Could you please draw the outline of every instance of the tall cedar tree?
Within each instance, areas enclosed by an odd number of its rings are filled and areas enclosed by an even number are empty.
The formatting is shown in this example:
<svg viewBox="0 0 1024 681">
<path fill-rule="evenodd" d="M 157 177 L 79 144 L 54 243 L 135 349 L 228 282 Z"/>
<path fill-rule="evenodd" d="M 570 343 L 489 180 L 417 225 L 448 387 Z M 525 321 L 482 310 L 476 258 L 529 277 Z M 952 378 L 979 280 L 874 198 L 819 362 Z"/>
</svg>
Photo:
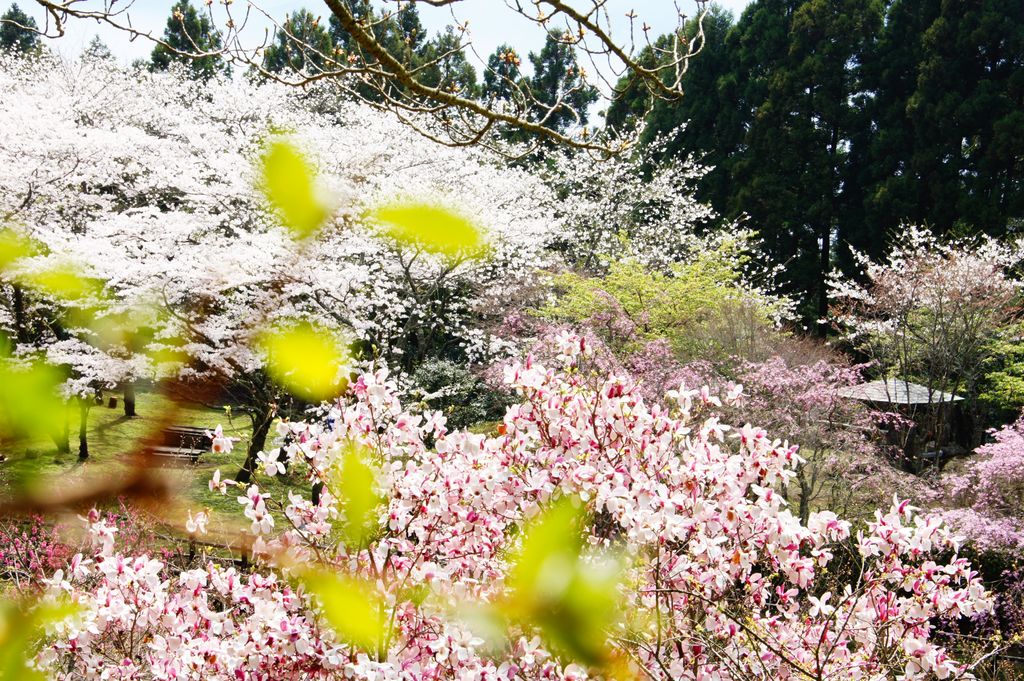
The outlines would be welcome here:
<svg viewBox="0 0 1024 681">
<path fill-rule="evenodd" d="M 178 0 L 173 6 L 164 31 L 163 40 L 175 50 L 186 52 L 199 52 L 215 51 L 221 47 L 221 38 L 208 17 L 202 14 L 191 4 L 190 0 Z M 219 55 L 191 58 L 177 54 L 163 45 L 157 45 L 151 55 L 151 69 L 160 71 L 168 69 L 172 62 L 184 63 L 194 78 L 205 80 L 225 70 L 225 64 Z"/>
<path fill-rule="evenodd" d="M 481 94 L 484 100 L 499 100 L 510 101 L 513 97 L 516 85 L 522 86 L 523 78 L 521 70 L 521 59 L 517 51 L 510 44 L 501 44 L 488 58 Z"/>
<path fill-rule="evenodd" d="M 466 97 L 474 98 L 479 96 L 480 90 L 477 81 L 476 70 L 467 58 L 463 49 L 459 48 L 461 37 L 453 27 L 447 26 L 444 31 L 426 43 L 421 52 L 423 63 L 428 65 L 422 81 L 429 86 L 452 91 Z"/>
<path fill-rule="evenodd" d="M 646 146 L 658 138 L 665 138 L 664 158 L 697 155 L 711 170 L 699 185 L 697 198 L 721 208 L 729 196 L 732 186 L 728 176 L 729 160 L 739 149 L 748 117 L 743 115 L 744 107 L 736 104 L 741 101 L 731 47 L 726 38 L 734 25 L 733 14 L 717 5 L 712 5 L 703 21 L 706 44 L 682 79 L 686 96 L 674 102 L 656 98 L 648 111 L 650 97 L 642 84 L 623 79 L 618 85 L 619 95 L 611 102 L 606 117 L 606 124 L 612 129 L 623 131 L 645 123 L 639 142 Z M 653 67 L 658 61 L 649 47 L 640 58 L 644 66 Z M 696 20 L 690 20 L 684 28 L 687 38 L 693 39 L 697 31 Z M 655 42 L 655 48 L 671 50 L 669 36 L 663 36 Z"/>
<path fill-rule="evenodd" d="M 88 44 L 82 54 L 84 59 L 97 60 L 111 60 L 114 58 L 110 49 L 99 36 L 94 36 Z"/>
<path fill-rule="evenodd" d="M 372 27 L 374 35 L 390 54 L 410 69 L 421 69 L 421 81 L 432 87 L 441 87 L 458 92 L 461 96 L 474 97 L 478 95 L 477 74 L 462 49 L 457 49 L 460 37 L 451 26 L 431 39 L 422 23 L 417 7 L 410 3 L 382 17 L 375 12 L 369 0 L 357 0 L 350 5 L 357 19 Z M 359 48 L 333 15 L 330 21 L 330 34 L 338 51 L 339 59 L 358 58 Z M 357 86 L 361 97 L 374 101 L 381 99 L 381 94 L 366 86 Z"/>
<path fill-rule="evenodd" d="M 263 67 L 268 71 L 277 73 L 282 71 L 315 72 L 330 69 L 329 60 L 333 57 L 334 43 L 329 32 L 321 23 L 321 19 L 305 9 L 300 9 L 287 16 L 282 25 L 275 33 L 274 42 L 265 49 Z"/>
<path fill-rule="evenodd" d="M 759 2 L 744 14 L 736 29 L 739 71 L 749 73 L 748 102 L 754 106 L 742 149 L 737 153 L 730 175 L 735 188 L 729 207 L 730 214 L 748 213 L 774 262 L 783 264 L 789 274 L 788 291 L 804 301 L 804 318 L 823 321 L 828 311 L 828 277 L 834 266 L 833 248 L 847 243 L 845 221 L 851 143 L 862 121 L 856 101 L 863 93 L 862 64 L 882 24 L 883 8 L 881 0 L 773 0 Z M 766 60 L 761 49 L 773 50 Z M 769 44 L 754 46 L 759 39 Z"/>
<path fill-rule="evenodd" d="M 1022 227 L 1019 222 L 1024 215 L 1024 0 L 981 0 L 974 2 L 951 2 L 947 0 L 895 0 L 891 5 L 874 57 L 867 68 L 868 87 L 877 94 L 870 104 L 870 114 L 877 132 L 867 140 L 863 172 L 871 187 L 865 199 L 865 221 L 893 227 L 904 221 L 927 225 L 941 232 L 968 233 L 977 229 L 997 236 Z"/>
<path fill-rule="evenodd" d="M 553 130 L 563 131 L 577 124 L 583 125 L 588 122 L 587 108 L 599 99 L 599 93 L 595 88 L 586 83 L 569 36 L 563 32 L 555 31 L 548 34 L 540 53 L 530 53 L 529 58 L 532 64 L 534 73 L 529 82 L 530 93 L 538 103 L 534 118 Z"/>
<path fill-rule="evenodd" d="M 12 50 L 23 53 L 28 53 L 36 51 L 40 48 L 40 37 L 35 31 L 38 27 L 34 19 L 21 10 L 17 4 L 13 4 L 0 18 L 0 51 Z"/>
<path fill-rule="evenodd" d="M 686 124 L 667 141 L 669 155 L 698 157 L 713 168 L 700 185 L 698 197 L 711 202 L 726 219 L 746 213 L 765 239 L 771 258 L 782 266 L 785 290 L 802 297 L 805 319 L 818 320 L 827 305 L 823 276 L 833 265 L 849 270 L 851 249 L 879 256 L 903 223 L 911 222 L 961 234 L 980 229 L 996 236 L 1024 229 L 1024 0 L 957 2 L 946 0 L 754 0 L 734 26 L 726 12 L 714 7 L 704 23 L 709 42 L 684 78 L 685 97 L 678 102 L 656 103 L 645 121 L 643 91 L 620 82 L 625 91 L 609 108 L 607 123 L 611 128 L 646 122 L 643 143 Z"/>
</svg>

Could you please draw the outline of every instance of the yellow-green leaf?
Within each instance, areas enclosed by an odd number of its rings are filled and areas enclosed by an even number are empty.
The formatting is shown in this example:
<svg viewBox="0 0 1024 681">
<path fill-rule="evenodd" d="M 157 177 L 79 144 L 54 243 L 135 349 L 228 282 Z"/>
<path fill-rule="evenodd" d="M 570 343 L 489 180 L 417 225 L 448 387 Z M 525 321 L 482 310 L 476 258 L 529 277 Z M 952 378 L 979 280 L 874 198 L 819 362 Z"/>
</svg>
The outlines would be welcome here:
<svg viewBox="0 0 1024 681">
<path fill-rule="evenodd" d="M 293 394 L 307 400 L 324 400 L 335 396 L 341 392 L 342 373 L 347 363 L 347 357 L 342 339 L 331 331 L 305 322 L 300 322 L 262 335 L 261 344 L 267 355 L 268 369 L 273 378 Z"/>
<path fill-rule="evenodd" d="M 5 228 L 0 231 L 0 272 L 3 272 L 20 259 L 33 255 L 36 250 L 30 240 L 20 234 L 13 229 L 9 228 Z"/>
<path fill-rule="evenodd" d="M 155 345 L 148 346 L 144 354 L 157 366 L 172 364 L 174 365 L 187 363 L 189 358 L 188 353 L 179 347 L 165 344 Z"/>
<path fill-rule="evenodd" d="M 474 223 L 462 216 L 441 206 L 421 203 L 402 203 L 382 206 L 371 212 L 368 217 L 385 228 L 385 233 L 397 241 L 418 246 L 429 252 L 450 256 L 464 254 L 473 256 L 482 253 L 483 241 L 482 232 Z"/>
<path fill-rule="evenodd" d="M 385 631 L 387 624 L 383 601 L 369 583 L 347 576 L 323 570 L 312 570 L 304 573 L 300 578 L 308 592 L 315 595 L 320 605 L 320 610 L 330 626 L 343 641 L 364 649 L 372 649 L 377 645 Z"/>
<path fill-rule="evenodd" d="M 64 427 L 66 406 L 57 391 L 64 377 L 57 368 L 39 361 L 31 362 L 26 365 L 11 362 L 0 357 L 0 435 L 11 437 L 29 437 L 59 433 Z"/>
<path fill-rule="evenodd" d="M 607 628 L 619 619 L 619 584 L 622 574 L 621 563 L 606 555 L 585 553 L 583 530 L 584 510 L 574 499 L 563 498 L 528 526 L 520 549 L 513 558 L 514 566 L 509 576 L 509 583 L 512 593 L 505 606 L 506 616 L 537 628 L 554 652 L 580 663 L 597 666 L 606 664 L 611 657 L 607 644 Z"/>
<path fill-rule="evenodd" d="M 563 593 L 567 585 L 565 580 L 571 576 L 571 572 L 583 547 L 583 541 L 580 528 L 583 516 L 582 507 L 578 506 L 569 498 L 563 498 L 538 517 L 528 528 L 516 557 L 515 566 L 510 576 L 510 583 L 513 589 L 529 594 L 531 598 L 542 598 Z"/>
<path fill-rule="evenodd" d="M 42 681 L 46 678 L 42 673 L 28 668 L 25 663 L 37 654 L 36 643 L 43 635 L 47 626 L 54 624 L 73 616 L 78 612 L 78 608 L 68 601 L 44 601 L 34 605 L 29 603 L 4 600 L 0 602 L 0 681 Z"/>
<path fill-rule="evenodd" d="M 23 274 L 20 278 L 22 283 L 50 297 L 63 302 L 77 302 L 91 296 L 98 296 L 102 290 L 101 284 L 96 280 L 83 276 L 70 267 L 55 267 L 45 270 Z"/>
<path fill-rule="evenodd" d="M 360 546 L 368 535 L 373 531 L 377 518 L 377 510 L 382 500 L 375 490 L 376 484 L 374 471 L 367 462 L 364 450 L 355 444 L 348 446 L 343 459 L 337 486 L 339 495 L 344 504 L 345 530 L 346 538 L 350 546 Z"/>
<path fill-rule="evenodd" d="M 317 195 L 315 174 L 311 165 L 300 152 L 290 144 L 282 141 L 276 141 L 271 143 L 262 160 L 262 183 L 261 188 L 269 202 L 278 213 L 284 225 L 298 238 L 305 238 L 318 230 L 329 216 L 329 210 Z"/>
</svg>

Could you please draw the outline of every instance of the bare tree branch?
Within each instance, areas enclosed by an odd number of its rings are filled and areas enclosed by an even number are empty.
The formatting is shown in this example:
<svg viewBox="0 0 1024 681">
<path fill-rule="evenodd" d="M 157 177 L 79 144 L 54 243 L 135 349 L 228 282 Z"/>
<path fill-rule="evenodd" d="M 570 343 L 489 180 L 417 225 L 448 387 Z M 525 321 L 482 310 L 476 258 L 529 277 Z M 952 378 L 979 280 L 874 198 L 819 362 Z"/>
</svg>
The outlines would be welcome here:
<svg viewBox="0 0 1024 681">
<path fill-rule="evenodd" d="M 634 140 L 606 134 L 595 134 L 583 125 L 587 114 L 570 103 L 582 87 L 591 88 L 593 76 L 579 67 L 580 84 L 557 94 L 554 101 L 541 101 L 524 80 L 496 72 L 474 50 L 467 23 L 458 20 L 457 8 L 461 0 L 385 0 L 385 10 L 365 18 L 355 9 L 355 0 L 322 0 L 333 19 L 350 38 L 347 50 L 335 47 L 329 52 L 310 42 L 284 20 L 276 20 L 254 0 L 246 0 L 238 12 L 230 0 L 205 0 L 204 18 L 215 28 L 220 42 L 212 47 L 197 36 L 186 36 L 187 48 L 174 45 L 151 29 L 137 26 L 130 15 L 135 0 L 35 0 L 47 17 L 38 33 L 54 39 L 65 35 L 68 22 L 90 20 L 156 44 L 179 59 L 222 59 L 274 81 L 297 87 L 326 82 L 336 85 L 340 93 L 386 110 L 431 139 L 450 146 L 485 146 L 510 153 L 506 132 L 513 131 L 520 143 L 512 154 L 527 154 L 541 141 L 576 148 L 601 156 L 620 153 Z M 673 100 L 683 96 L 682 83 L 691 59 L 701 52 L 705 41 L 703 26 L 708 0 L 693 0 L 698 12 L 687 37 L 687 17 L 676 4 L 677 24 L 669 29 L 670 48 L 650 40 L 651 27 L 633 9 L 624 14 L 630 28 L 621 39 L 615 34 L 607 0 L 505 0 L 504 7 L 511 17 L 526 18 L 549 38 L 571 49 L 577 58 L 587 58 L 603 88 L 600 93 L 609 101 L 628 87 L 642 86 L 651 107 L 656 99 Z M 448 10 L 455 25 L 450 34 L 455 41 L 420 63 L 411 63 L 392 53 L 381 37 L 385 29 L 418 5 Z M 430 72 L 470 52 L 487 75 L 500 82 L 508 97 L 480 97 L 457 83 L 429 82 Z M 267 68 L 263 56 L 276 38 L 304 60 L 299 72 L 277 72 Z M 254 42 L 243 34 L 264 17 L 274 29 L 263 31 L 263 40 Z M 183 18 L 179 17 L 182 32 L 188 31 Z M 522 139 L 533 140 L 524 149 Z M 561 125 L 554 125 L 557 116 L 563 119 Z"/>
</svg>

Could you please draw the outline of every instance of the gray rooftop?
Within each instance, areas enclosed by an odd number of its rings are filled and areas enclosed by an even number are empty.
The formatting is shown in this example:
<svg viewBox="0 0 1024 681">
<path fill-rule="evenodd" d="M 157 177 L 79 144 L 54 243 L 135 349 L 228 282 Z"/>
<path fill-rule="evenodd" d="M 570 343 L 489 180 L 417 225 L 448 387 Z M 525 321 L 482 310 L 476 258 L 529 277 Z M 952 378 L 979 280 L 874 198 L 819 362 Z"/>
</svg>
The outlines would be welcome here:
<svg viewBox="0 0 1024 681">
<path fill-rule="evenodd" d="M 879 380 L 841 389 L 837 392 L 840 396 L 864 401 L 880 403 L 913 405 L 914 404 L 934 404 L 958 401 L 964 399 L 954 394 L 936 390 L 931 391 L 925 386 L 900 379 L 893 379 Z"/>
</svg>

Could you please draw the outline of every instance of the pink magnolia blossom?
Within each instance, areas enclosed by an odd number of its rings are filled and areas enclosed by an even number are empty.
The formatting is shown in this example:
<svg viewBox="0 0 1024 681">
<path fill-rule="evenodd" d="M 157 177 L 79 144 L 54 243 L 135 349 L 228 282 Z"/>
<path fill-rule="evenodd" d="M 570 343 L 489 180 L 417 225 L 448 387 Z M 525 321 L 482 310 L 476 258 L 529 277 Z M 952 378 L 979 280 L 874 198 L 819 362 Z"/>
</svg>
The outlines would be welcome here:
<svg viewBox="0 0 1024 681">
<path fill-rule="evenodd" d="M 213 431 L 206 431 L 206 435 L 211 441 L 211 448 L 214 453 L 229 453 L 233 450 L 234 442 L 239 439 L 230 437 L 224 435 L 222 426 L 219 423 Z"/>
</svg>

